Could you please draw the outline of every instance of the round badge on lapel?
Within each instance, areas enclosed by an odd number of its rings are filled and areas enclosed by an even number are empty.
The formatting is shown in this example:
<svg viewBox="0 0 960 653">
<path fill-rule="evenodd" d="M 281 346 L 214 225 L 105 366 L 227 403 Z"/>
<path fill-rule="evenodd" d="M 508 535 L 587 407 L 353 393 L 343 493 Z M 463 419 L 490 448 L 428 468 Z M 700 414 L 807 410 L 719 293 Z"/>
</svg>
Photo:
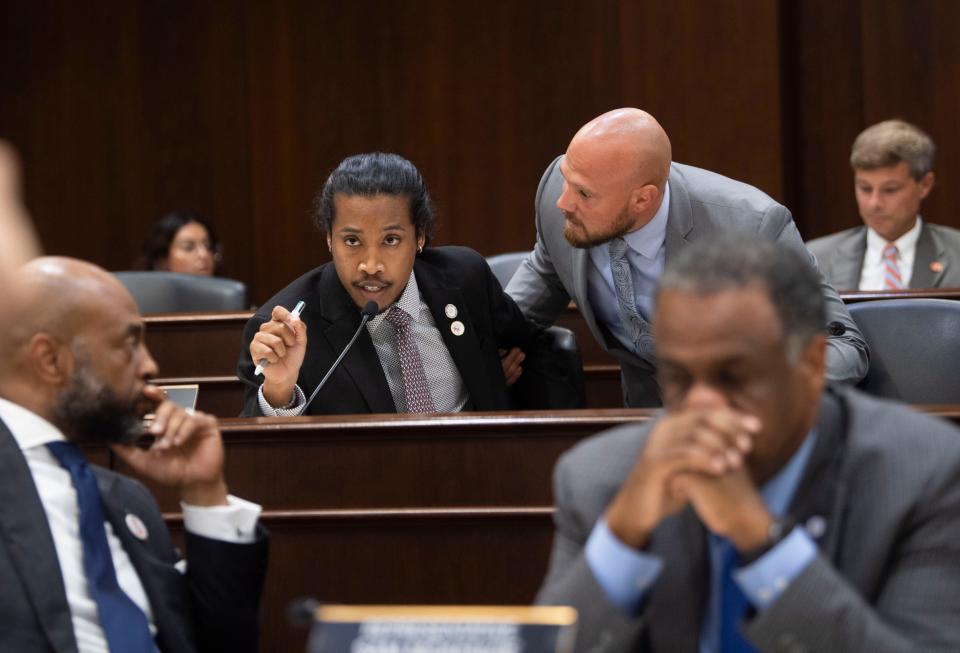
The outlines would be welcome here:
<svg viewBox="0 0 960 653">
<path fill-rule="evenodd" d="M 126 525 L 132 534 L 139 540 L 144 541 L 148 538 L 148 531 L 143 521 L 137 516 L 131 513 L 128 513 L 125 518 Z"/>
<path fill-rule="evenodd" d="M 460 321 L 453 321 L 450 327 L 451 332 L 456 336 L 461 336 L 465 332 L 465 328 L 464 324 Z"/>
<path fill-rule="evenodd" d="M 931 272 L 939 273 L 943 271 L 944 267 L 943 263 L 939 261 L 932 261 L 929 266 Z"/>
<path fill-rule="evenodd" d="M 455 319 L 458 315 L 458 310 L 456 306 L 452 304 L 447 304 L 444 309 L 444 312 L 447 318 L 451 319 Z"/>
</svg>

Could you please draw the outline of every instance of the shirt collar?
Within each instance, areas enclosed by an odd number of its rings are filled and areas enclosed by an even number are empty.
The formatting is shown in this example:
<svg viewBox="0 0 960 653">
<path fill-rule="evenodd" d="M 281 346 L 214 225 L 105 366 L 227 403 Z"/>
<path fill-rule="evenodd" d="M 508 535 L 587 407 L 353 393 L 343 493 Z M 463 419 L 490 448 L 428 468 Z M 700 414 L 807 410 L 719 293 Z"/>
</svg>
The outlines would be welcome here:
<svg viewBox="0 0 960 653">
<path fill-rule="evenodd" d="M 623 237 L 629 247 L 646 258 L 651 260 L 656 258 L 665 241 L 667 218 L 669 211 L 670 189 L 667 181 L 665 188 L 662 202 L 654 216 L 646 225 L 632 232 L 627 233 Z"/>
<path fill-rule="evenodd" d="M 390 306 L 383 307 L 379 313 L 367 323 L 368 330 L 372 334 L 385 322 L 386 314 L 391 307 L 395 305 L 405 311 L 412 319 L 415 322 L 419 321 L 420 305 L 420 296 L 418 286 L 415 275 L 412 269 L 403 292 L 394 304 Z"/>
<path fill-rule="evenodd" d="M 775 515 L 779 517 L 785 513 L 795 493 L 812 451 L 816 438 L 816 430 L 814 429 L 809 432 L 804 441 L 787 463 L 778 473 L 765 484 L 761 490 L 761 495 L 769 510 Z"/>
<path fill-rule="evenodd" d="M 0 398 L 0 417 L 9 429 L 21 450 L 25 450 L 52 442 L 66 440 L 65 436 L 57 427 L 38 415 L 8 400 Z"/>
<path fill-rule="evenodd" d="M 912 251 L 918 240 L 922 225 L 922 218 L 917 216 L 916 224 L 909 231 L 893 242 L 901 254 L 906 251 Z M 867 244 L 868 250 L 877 251 L 882 252 L 885 248 L 888 241 L 871 228 L 867 226 Z"/>
</svg>

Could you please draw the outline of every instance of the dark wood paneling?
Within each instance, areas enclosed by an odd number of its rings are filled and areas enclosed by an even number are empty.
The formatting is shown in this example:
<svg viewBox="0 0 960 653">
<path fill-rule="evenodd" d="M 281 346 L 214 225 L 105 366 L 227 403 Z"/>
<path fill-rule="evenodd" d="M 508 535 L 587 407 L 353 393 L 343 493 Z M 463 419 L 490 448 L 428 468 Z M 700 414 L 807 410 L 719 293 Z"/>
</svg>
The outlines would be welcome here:
<svg viewBox="0 0 960 653">
<path fill-rule="evenodd" d="M 328 256 L 321 239 L 308 224 L 311 199 L 332 167 L 347 154 L 378 149 L 396 151 L 412 159 L 424 173 L 440 211 L 438 242 L 467 244 L 486 254 L 531 248 L 534 238 L 532 199 L 541 172 L 582 123 L 601 112 L 627 103 L 647 107 L 660 116 L 673 138 L 679 160 L 716 167 L 780 195 L 779 132 L 778 89 L 776 3 L 743 0 L 720 12 L 704 10 L 701 2 L 638 3 L 631 0 L 453 3 L 442 0 L 343 2 L 167 2 L 104 0 L 91 6 L 60 0 L 10 4 L 0 27 L 1 86 L 0 135 L 10 138 L 23 152 L 28 201 L 47 251 L 85 257 L 114 270 L 130 267 L 147 226 L 164 210 L 189 207 L 209 216 L 220 231 L 227 255 L 223 272 L 247 282 L 257 303 Z"/>
</svg>

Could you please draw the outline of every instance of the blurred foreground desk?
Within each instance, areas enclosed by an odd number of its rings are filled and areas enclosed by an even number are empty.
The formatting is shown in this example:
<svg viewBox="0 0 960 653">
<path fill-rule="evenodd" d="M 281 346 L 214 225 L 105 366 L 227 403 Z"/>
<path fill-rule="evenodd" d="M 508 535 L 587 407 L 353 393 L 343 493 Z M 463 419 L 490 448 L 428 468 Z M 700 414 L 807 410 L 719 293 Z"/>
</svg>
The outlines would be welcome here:
<svg viewBox="0 0 960 653">
<path fill-rule="evenodd" d="M 551 471 L 560 454 L 584 438 L 615 425 L 648 421 L 650 411 L 613 409 L 551 412 L 483 413 L 438 416 L 426 419 L 402 415 L 378 415 L 221 420 L 227 451 L 227 477 L 232 493 L 263 504 L 263 521 L 272 534 L 271 559 L 264 600 L 264 650 L 301 651 L 306 634 L 287 627 L 283 610 L 294 597 L 312 595 L 325 602 L 406 604 L 421 603 L 529 604 L 545 573 L 552 535 Z M 173 530 L 180 529 L 179 505 L 172 494 L 152 487 Z M 960 423 L 960 406 L 928 409 Z"/>
<path fill-rule="evenodd" d="M 264 599 L 264 651 L 302 651 L 306 634 L 291 629 L 284 620 L 284 608 L 294 597 L 312 595 L 326 602 L 407 604 L 416 603 L 528 604 L 545 574 L 552 533 L 551 472 L 559 455 L 584 437 L 624 422 L 641 422 L 649 418 L 648 412 L 619 409 L 598 411 L 478 413 L 421 419 L 400 415 L 378 415 L 220 420 L 226 444 L 226 476 L 232 493 L 264 505 L 263 522 L 272 534 L 269 574 Z M 171 493 L 152 488 L 174 530 L 180 529 L 179 505 Z"/>
</svg>

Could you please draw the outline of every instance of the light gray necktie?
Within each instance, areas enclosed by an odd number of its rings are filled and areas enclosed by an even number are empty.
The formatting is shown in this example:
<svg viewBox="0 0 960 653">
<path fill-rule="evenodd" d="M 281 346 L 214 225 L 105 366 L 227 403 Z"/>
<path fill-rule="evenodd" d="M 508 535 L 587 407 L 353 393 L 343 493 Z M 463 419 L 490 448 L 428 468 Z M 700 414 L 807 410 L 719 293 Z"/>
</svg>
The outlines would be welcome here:
<svg viewBox="0 0 960 653">
<path fill-rule="evenodd" d="M 651 326 L 639 313 L 636 307 L 630 264 L 626 255 L 628 246 L 624 239 L 618 237 L 608 242 L 608 248 L 611 261 L 611 269 L 616 291 L 620 318 L 639 355 L 650 362 L 656 361 Z"/>
<path fill-rule="evenodd" d="M 411 321 L 411 316 L 398 306 L 394 305 L 387 313 L 385 319 L 395 327 L 396 331 L 402 379 L 407 406 L 407 412 L 414 413 L 428 413 L 436 411 L 420 355 L 410 327 Z"/>
</svg>

